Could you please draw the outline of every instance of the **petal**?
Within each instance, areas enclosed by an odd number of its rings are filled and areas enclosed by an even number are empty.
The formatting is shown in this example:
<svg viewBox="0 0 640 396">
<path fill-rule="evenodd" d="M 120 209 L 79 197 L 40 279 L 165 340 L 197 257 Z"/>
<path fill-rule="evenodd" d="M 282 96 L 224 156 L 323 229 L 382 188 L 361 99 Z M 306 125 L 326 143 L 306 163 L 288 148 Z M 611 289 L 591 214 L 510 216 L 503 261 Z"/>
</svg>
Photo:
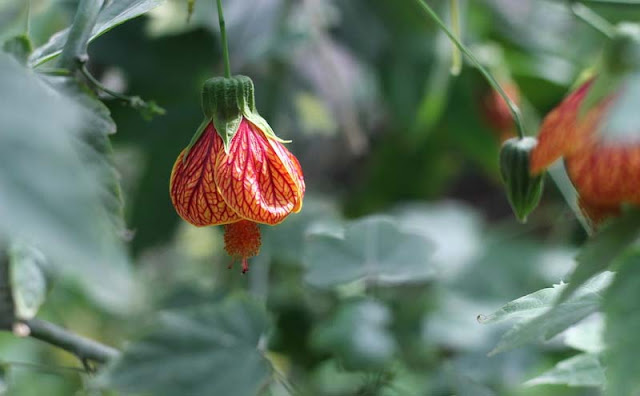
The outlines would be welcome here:
<svg viewBox="0 0 640 396">
<path fill-rule="evenodd" d="M 581 104 L 587 94 L 592 82 L 591 79 L 569 95 L 553 110 L 543 120 L 538 137 L 538 144 L 531 155 L 530 170 L 532 174 L 538 174 L 562 156 L 569 156 L 586 146 L 593 144 L 594 140 L 594 134 L 607 107 L 605 101 L 591 109 L 584 116 L 579 116 Z"/>
<path fill-rule="evenodd" d="M 170 182 L 170 193 L 172 202 L 178 213 L 183 219 L 196 226 L 218 225 L 231 223 L 242 220 L 225 202 L 217 190 L 214 179 L 213 168 L 216 155 L 215 148 L 223 146 L 221 139 L 215 131 L 211 123 L 198 141 L 192 148 L 186 160 L 183 163 L 184 149 L 178 157 L 174 165 Z"/>
<path fill-rule="evenodd" d="M 592 206 L 596 205 L 605 206 L 615 206 L 625 203 L 640 204 L 640 145 L 630 146 L 611 145 L 607 146 L 600 144 L 582 150 L 567 158 L 565 162 L 569 176 L 581 198 Z"/>
<path fill-rule="evenodd" d="M 215 166 L 215 181 L 218 186 L 218 190 L 228 205 L 243 218 L 259 223 L 276 224 L 280 222 L 298 206 L 301 200 L 300 181 L 297 177 L 292 177 L 290 161 L 287 155 L 284 160 L 268 141 L 264 133 L 244 118 L 230 145 L 228 154 L 219 148 Z M 221 141 L 215 144 L 222 145 Z"/>
<path fill-rule="evenodd" d="M 267 137 L 268 143 L 281 160 L 284 167 L 292 179 L 296 182 L 297 188 L 297 195 L 298 199 L 296 205 L 292 210 L 295 214 L 301 210 L 303 198 L 306 187 L 301 167 L 299 162 L 297 159 L 283 144 L 276 140 Z"/>
</svg>

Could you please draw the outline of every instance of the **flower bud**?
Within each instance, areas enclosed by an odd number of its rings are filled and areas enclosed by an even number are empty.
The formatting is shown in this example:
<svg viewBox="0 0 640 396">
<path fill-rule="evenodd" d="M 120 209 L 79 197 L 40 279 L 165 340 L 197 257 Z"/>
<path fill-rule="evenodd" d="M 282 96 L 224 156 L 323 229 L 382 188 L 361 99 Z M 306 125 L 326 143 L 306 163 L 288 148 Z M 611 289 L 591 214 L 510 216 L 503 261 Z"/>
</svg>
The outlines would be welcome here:
<svg viewBox="0 0 640 396">
<path fill-rule="evenodd" d="M 620 23 L 616 28 L 614 35 L 610 41 L 608 46 L 605 50 L 605 65 L 610 72 L 619 74 L 634 70 L 640 69 L 640 25 L 632 23 Z"/>
<path fill-rule="evenodd" d="M 506 186 L 507 196 L 515 215 L 521 223 L 525 223 L 529 213 L 533 211 L 538 204 L 542 194 L 543 186 L 543 174 L 532 176 L 529 171 L 529 162 L 530 154 L 537 144 L 537 140 L 532 137 L 525 137 L 523 138 L 513 138 L 506 140 L 502 146 L 500 153 L 500 168 L 502 178 Z"/>
</svg>

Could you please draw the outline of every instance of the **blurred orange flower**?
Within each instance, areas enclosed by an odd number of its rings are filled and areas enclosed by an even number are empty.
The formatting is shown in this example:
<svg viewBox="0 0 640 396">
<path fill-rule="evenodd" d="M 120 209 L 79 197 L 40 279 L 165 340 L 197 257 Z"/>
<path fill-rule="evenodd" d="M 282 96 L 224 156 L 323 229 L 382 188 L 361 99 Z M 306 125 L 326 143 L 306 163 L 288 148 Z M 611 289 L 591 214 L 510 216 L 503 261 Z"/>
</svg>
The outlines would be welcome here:
<svg viewBox="0 0 640 396">
<path fill-rule="evenodd" d="M 482 108 L 484 116 L 487 122 L 496 132 L 501 143 L 508 139 L 516 136 L 515 123 L 511 114 L 509 107 L 506 102 L 496 90 L 492 89 L 484 96 L 482 103 Z M 501 86 L 509 98 L 518 106 L 520 105 L 520 93 L 517 85 L 512 82 L 502 82 Z"/>
<path fill-rule="evenodd" d="M 185 220 L 196 226 L 225 225 L 225 248 L 232 257 L 242 260 L 244 273 L 248 270 L 247 258 L 257 255 L 260 245 L 260 235 L 257 223 L 273 225 L 280 223 L 291 213 L 301 211 L 305 185 L 299 161 L 277 140 L 244 117 L 230 142 L 228 152 L 224 150 L 223 140 L 215 130 L 213 123 L 209 123 L 202 134 L 184 158 L 186 149 L 181 152 L 174 165 L 170 181 L 171 200 L 179 215 Z"/>
<path fill-rule="evenodd" d="M 619 214 L 622 203 L 640 204 L 640 143 L 624 142 L 604 138 L 603 120 L 614 100 L 615 94 L 603 99 L 584 114 L 579 114 L 581 106 L 594 80 L 585 83 L 565 98 L 562 103 L 547 115 L 542 124 L 538 138 L 539 143 L 532 153 L 530 164 L 530 172 L 535 175 L 543 171 L 557 159 L 563 156 L 568 174 L 579 195 L 579 205 L 586 216 L 596 225 L 609 216 Z"/>
</svg>

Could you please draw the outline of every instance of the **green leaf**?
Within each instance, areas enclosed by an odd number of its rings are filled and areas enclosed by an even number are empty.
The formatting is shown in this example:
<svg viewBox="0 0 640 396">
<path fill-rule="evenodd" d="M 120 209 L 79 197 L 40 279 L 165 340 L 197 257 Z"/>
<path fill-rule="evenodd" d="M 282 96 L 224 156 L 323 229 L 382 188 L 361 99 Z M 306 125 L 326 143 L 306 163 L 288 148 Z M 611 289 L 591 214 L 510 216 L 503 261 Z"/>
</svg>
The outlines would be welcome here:
<svg viewBox="0 0 640 396">
<path fill-rule="evenodd" d="M 36 315 L 40 307 L 45 302 L 49 281 L 47 275 L 47 271 L 50 265 L 47 261 L 45 256 L 37 249 L 23 243 L 13 243 L 9 251 L 10 257 L 10 278 L 12 295 L 15 307 L 15 316 L 20 319 L 31 319 Z"/>
<path fill-rule="evenodd" d="M 510 302 L 494 313 L 488 316 L 479 316 L 478 320 L 482 323 L 494 323 L 510 319 L 516 319 L 517 323 L 503 335 L 498 344 L 490 353 L 491 355 L 515 348 L 531 342 L 548 340 L 595 312 L 600 308 L 602 300 L 602 293 L 611 283 L 613 276 L 612 272 L 605 272 L 590 280 L 578 289 L 574 295 L 564 302 L 557 305 L 554 303 L 567 286 L 563 284 L 543 289 Z"/>
<path fill-rule="evenodd" d="M 347 224 L 345 227 L 331 230 L 326 230 L 310 234 L 305 248 L 304 261 L 307 267 L 306 281 L 315 287 L 328 288 L 358 280 L 375 283 L 393 285 L 420 282 L 432 278 L 436 272 L 436 268 L 430 261 L 432 246 L 429 240 L 420 235 L 409 233 L 400 228 L 389 218 L 378 216 L 370 216 Z"/>
<path fill-rule="evenodd" d="M 333 317 L 314 331 L 311 343 L 319 350 L 331 353 L 339 358 L 346 368 L 352 370 L 370 370 L 381 369 L 388 365 L 396 350 L 396 343 L 390 331 L 391 313 L 385 305 L 372 300 L 362 300 L 341 305 Z"/>
<path fill-rule="evenodd" d="M 583 353 L 558 362 L 555 367 L 532 379 L 527 381 L 524 385 L 529 386 L 548 384 L 559 384 L 571 386 L 595 386 L 600 387 L 604 385 L 605 379 L 605 373 L 598 354 Z"/>
<path fill-rule="evenodd" d="M 100 13 L 91 35 L 90 40 L 91 41 L 115 27 L 129 20 L 137 17 L 145 13 L 162 4 L 163 0 L 118 0 L 109 2 Z M 69 27 L 55 34 L 42 46 L 35 49 L 29 58 L 28 64 L 32 67 L 34 67 L 58 56 L 67 40 Z"/>
<path fill-rule="evenodd" d="M 603 352 L 605 348 L 604 339 L 604 317 L 601 313 L 596 313 L 583 321 L 577 325 L 570 328 L 564 333 L 564 343 L 568 346 L 587 353 L 596 354 Z"/>
<path fill-rule="evenodd" d="M 640 234 L 640 210 L 631 210 L 622 216 L 613 220 L 608 224 L 586 243 L 581 250 L 576 259 L 578 264 L 569 279 L 569 283 L 564 289 L 557 303 L 561 303 L 571 296 L 582 284 L 593 276 L 607 269 L 618 256 L 633 242 L 637 239 Z"/>
<path fill-rule="evenodd" d="M 2 50 L 7 53 L 10 54 L 23 65 L 26 64 L 27 60 L 33 49 L 32 44 L 28 36 L 24 35 L 20 35 L 7 39 L 3 44 Z"/>
<path fill-rule="evenodd" d="M 612 285 L 605 296 L 604 312 L 606 316 L 605 335 L 605 342 L 608 348 L 605 352 L 604 361 L 607 368 L 607 374 L 606 395 L 616 396 L 621 395 L 640 395 L 640 378 L 637 370 L 640 365 L 640 344 L 638 344 L 638 334 L 640 334 L 640 310 L 638 305 L 640 300 L 640 252 L 634 251 L 623 259 L 619 270 Z"/>
<path fill-rule="evenodd" d="M 101 383 L 127 393 L 137 392 L 159 396 L 192 395 L 218 395 L 255 396 L 260 388 L 269 380 L 270 367 L 258 345 L 262 335 L 267 329 L 267 317 L 262 307 L 244 297 L 229 297 L 221 303 L 195 306 L 190 309 L 161 312 L 158 321 L 147 335 L 129 345 L 120 357 L 101 379 Z"/>
<path fill-rule="evenodd" d="M 89 295 L 106 307 L 117 309 L 130 308 L 135 300 L 128 258 L 121 240 L 115 232 L 103 201 L 103 157 L 87 145 L 85 136 L 88 126 L 85 109 L 41 80 L 32 72 L 9 60 L 7 55 L 0 54 L 0 99 L 4 103 L 0 108 L 0 118 L 3 124 L 0 136 L 0 200 L 0 234 L 37 246 L 51 261 L 56 273 L 79 281 Z"/>
</svg>

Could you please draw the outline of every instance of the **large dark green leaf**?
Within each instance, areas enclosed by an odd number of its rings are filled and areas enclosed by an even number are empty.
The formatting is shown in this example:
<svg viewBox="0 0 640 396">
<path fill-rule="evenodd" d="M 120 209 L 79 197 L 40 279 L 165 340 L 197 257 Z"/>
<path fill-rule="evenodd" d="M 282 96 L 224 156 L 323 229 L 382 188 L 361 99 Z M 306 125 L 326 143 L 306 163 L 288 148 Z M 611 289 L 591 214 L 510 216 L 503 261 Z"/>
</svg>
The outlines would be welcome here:
<svg viewBox="0 0 640 396">
<path fill-rule="evenodd" d="M 390 218 L 372 216 L 349 223 L 344 227 L 335 227 L 309 235 L 304 257 L 308 270 L 305 280 L 314 286 L 322 288 L 329 288 L 342 284 L 358 280 L 389 285 L 424 281 L 433 277 L 437 271 L 430 259 L 433 245 L 421 235 L 410 233 L 398 227 Z"/>
<path fill-rule="evenodd" d="M 640 395 L 640 378 L 637 373 L 640 366 L 640 345 L 637 338 L 640 333 L 640 311 L 637 306 L 640 299 L 640 252 L 636 251 L 625 257 L 613 283 L 605 296 L 604 310 L 606 315 L 605 338 L 605 343 L 607 347 L 605 351 L 605 364 L 607 368 L 607 375 L 606 394 L 610 396 L 627 395 Z"/>
<path fill-rule="evenodd" d="M 161 4 L 164 0 L 115 0 L 108 3 L 100 13 L 97 22 L 94 27 L 90 40 L 93 40 L 116 26 L 141 15 Z M 35 49 L 29 58 L 29 66 L 35 66 L 47 61 L 55 57 L 61 53 L 63 47 L 67 40 L 69 30 L 68 28 L 53 35 L 46 44 Z"/>
<path fill-rule="evenodd" d="M 4 55 L 0 54 L 0 118 L 2 122 L 0 137 L 0 216 L 3 220 L 0 225 L 0 235 L 23 241 L 41 250 L 60 274 L 79 280 L 92 297 L 113 308 L 130 306 L 133 300 L 133 286 L 126 253 L 104 206 L 102 154 L 87 147 L 85 139 L 88 127 L 85 109 L 74 100 L 54 89 L 48 84 Z"/>
<path fill-rule="evenodd" d="M 124 352 L 101 380 L 107 385 L 123 392 L 138 392 L 155 396 L 210 395 L 255 396 L 260 388 L 269 380 L 270 366 L 259 348 L 260 338 L 267 328 L 267 317 L 262 308 L 246 298 L 237 296 L 228 298 L 217 304 L 200 305 L 189 309 L 162 312 L 153 329 L 145 336 L 129 345 Z"/>
</svg>

